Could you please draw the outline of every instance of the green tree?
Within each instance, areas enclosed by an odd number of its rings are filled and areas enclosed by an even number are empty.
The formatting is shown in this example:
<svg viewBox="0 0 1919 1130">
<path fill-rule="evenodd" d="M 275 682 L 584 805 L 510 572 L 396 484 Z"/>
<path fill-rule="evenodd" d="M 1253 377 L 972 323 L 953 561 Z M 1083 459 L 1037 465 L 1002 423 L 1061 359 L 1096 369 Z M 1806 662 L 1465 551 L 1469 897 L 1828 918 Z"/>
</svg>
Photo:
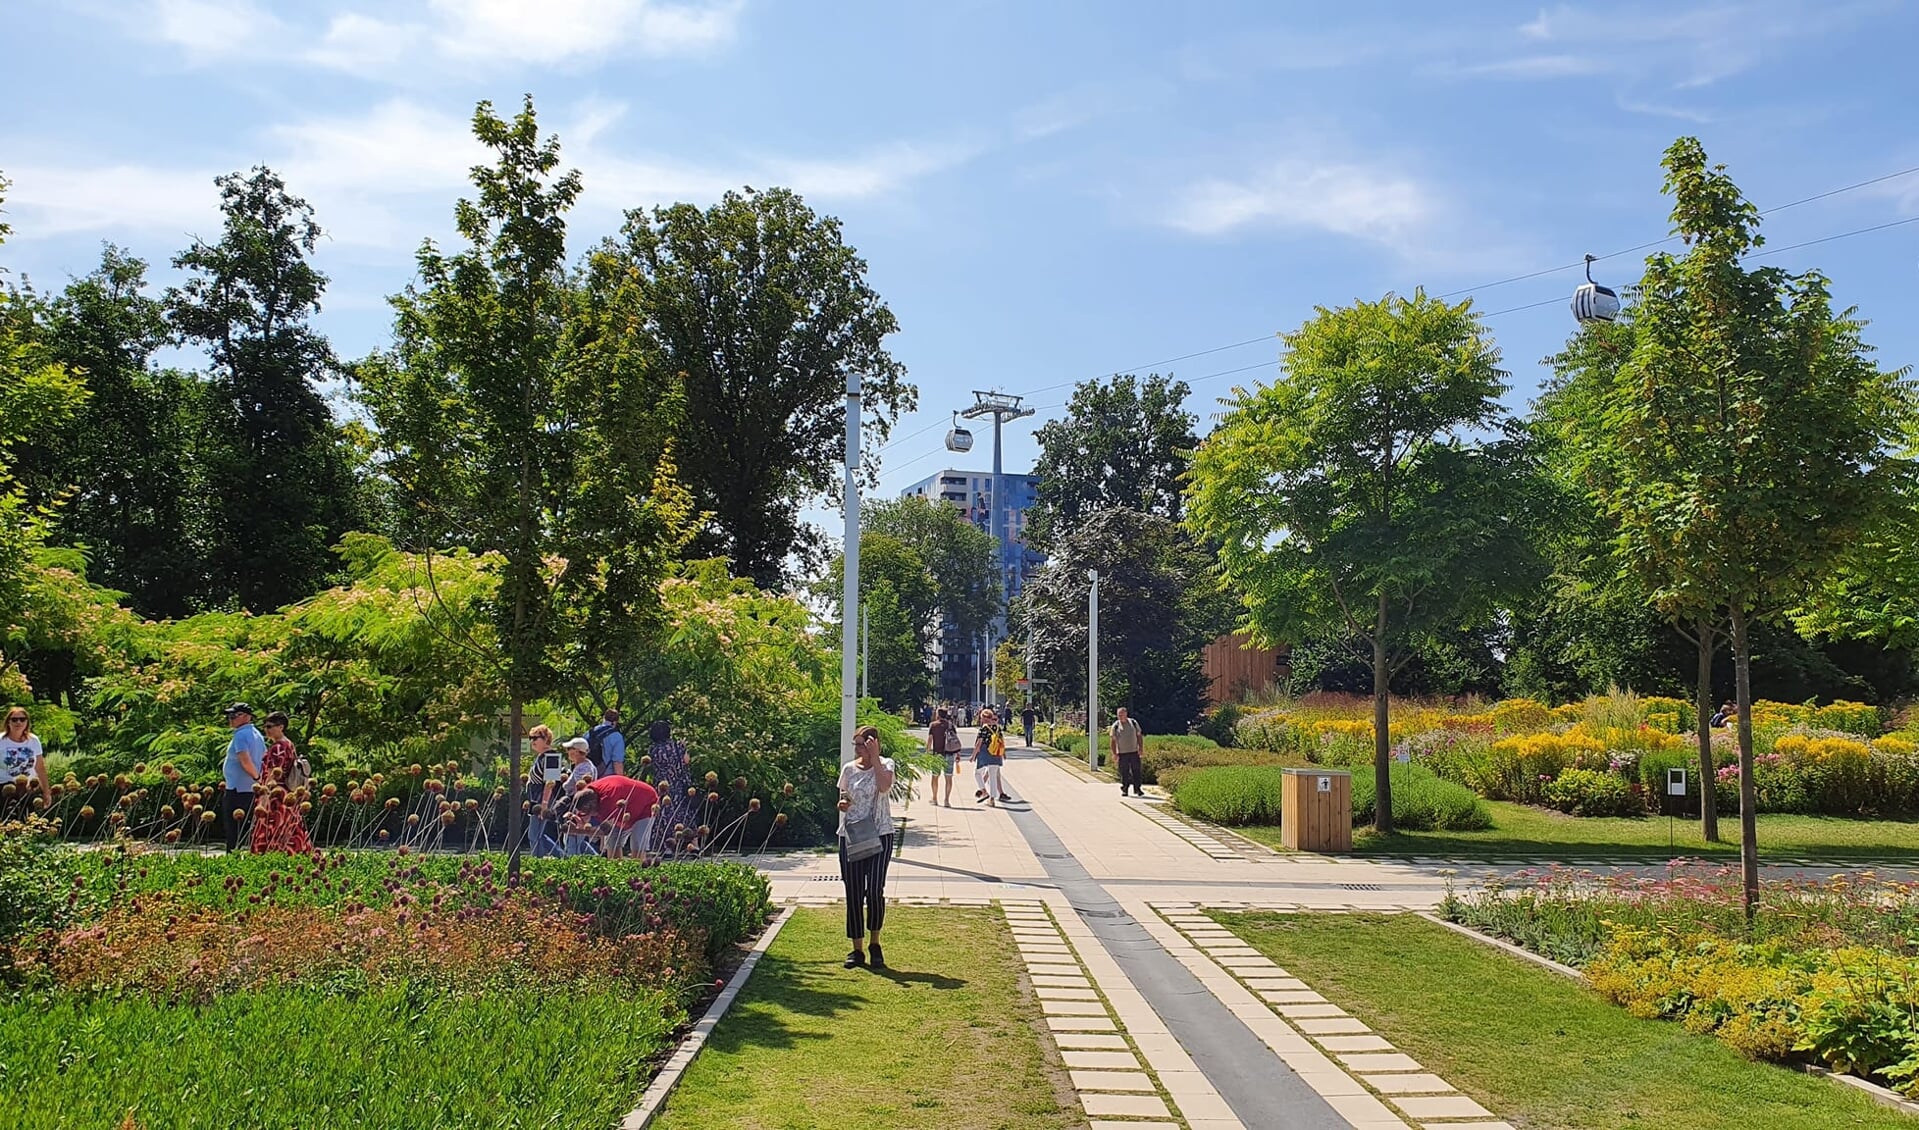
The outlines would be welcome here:
<svg viewBox="0 0 1919 1130">
<path fill-rule="evenodd" d="M 1002 599 L 998 547 L 992 536 L 974 525 L 957 509 L 918 497 L 869 501 L 862 505 L 862 539 L 868 531 L 895 539 L 921 556 L 932 578 L 935 606 L 941 618 L 963 638 L 972 639 L 997 617 Z"/>
<path fill-rule="evenodd" d="M 817 559 L 819 548 L 800 523 L 801 505 L 836 490 L 843 458 L 845 388 L 850 374 L 861 375 L 863 419 L 869 439 L 883 442 L 899 413 L 913 408 L 916 393 L 882 342 L 898 329 L 895 318 L 866 280 L 866 264 L 843 238 L 839 220 L 817 215 L 793 191 L 777 189 L 728 194 L 706 211 L 684 203 L 647 212 L 630 210 L 621 238 L 602 249 L 630 270 L 640 293 L 637 310 L 665 365 L 685 380 L 686 413 L 678 438 L 687 486 L 705 521 L 691 551 L 698 555 L 727 557 L 734 571 L 769 589 L 782 585 L 794 554 Z"/>
<path fill-rule="evenodd" d="M 204 455 L 209 517 L 207 561 L 216 598 L 235 597 L 246 608 L 265 612 L 323 589 L 336 570 L 331 547 L 356 522 L 351 507 L 354 491 L 331 412 L 317 385 L 337 369 L 330 346 L 309 320 L 318 309 L 327 279 L 308 261 L 322 233 L 307 202 L 288 193 L 282 178 L 265 167 L 219 177 L 224 232 L 216 244 L 198 240 L 172 262 L 190 277 L 165 295 L 168 319 L 184 339 L 205 344 L 213 363 Z"/>
<path fill-rule="evenodd" d="M 1911 534 L 1919 525 L 1919 477 L 1909 474 L 1899 477 L 1894 498 L 1847 548 L 1840 564 L 1793 613 L 1792 620 L 1800 632 L 1814 639 L 1871 641 L 1898 650 L 1919 649 L 1919 548 Z M 1900 463 L 1908 469 L 1919 463 L 1919 424 L 1910 425 Z"/>
<path fill-rule="evenodd" d="M 1086 513 L 1071 531 L 1057 538 L 1047 564 L 1029 581 L 1020 598 L 1020 617 L 1031 642 L 1034 666 L 1070 700 L 1085 701 L 1068 690 L 1084 684 L 1075 674 L 1087 670 L 1089 569 L 1100 572 L 1100 700 L 1109 708 L 1127 705 L 1150 733 L 1183 733 L 1203 708 L 1206 686 L 1201 657 L 1204 647 L 1230 626 L 1231 607 L 1219 590 L 1208 558 L 1178 524 L 1165 517 L 1117 507 Z"/>
<path fill-rule="evenodd" d="M 35 502 L 15 474 L 16 454 L 37 438 L 58 433 L 80 411 L 88 394 L 82 379 L 57 360 L 48 347 L 33 304 L 11 287 L 0 288 L 0 630 L 24 623 L 47 538 L 49 519 L 58 500 Z M 23 698 L 30 691 L 13 655 L 0 649 L 0 697 Z M 11 226 L 0 220 L 0 246 L 11 232 Z M 0 202 L 9 184 L 0 176 Z"/>
<path fill-rule="evenodd" d="M 934 577 L 923 555 L 900 539 L 880 531 L 862 529 L 860 537 L 860 597 L 865 610 L 869 647 L 867 674 L 869 694 L 889 710 L 922 703 L 932 693 L 928 663 L 937 622 L 938 599 Z M 829 610 L 829 637 L 838 639 L 844 561 L 837 555 L 814 589 L 816 603 Z"/>
<path fill-rule="evenodd" d="M 132 607 L 148 617 L 182 617 L 207 598 L 208 527 L 197 501 L 210 491 L 196 460 L 199 434 L 209 406 L 202 381 L 176 370 L 157 368 L 152 359 L 172 338 L 161 301 L 147 292 L 147 263 L 110 244 L 103 249 L 100 266 L 44 305 L 46 344 L 52 356 L 84 377 L 91 394 L 83 409 L 60 431 L 39 437 L 22 459 L 72 492 L 59 518 L 56 537 L 87 549 L 87 575 L 98 584 L 125 592 Z"/>
<path fill-rule="evenodd" d="M 448 257 L 428 240 L 418 255 L 421 284 L 396 297 L 398 347 L 355 368 L 394 477 L 432 547 L 460 544 L 501 555 L 500 580 L 490 615 L 499 651 L 476 656 L 501 670 L 509 705 L 511 798 L 509 833 L 516 867 L 521 824 L 519 788 L 523 704 L 566 687 L 565 672 L 634 656 L 660 623 L 659 586 L 684 542 L 686 502 L 673 480 L 669 443 L 679 392 L 630 333 L 636 295 L 623 270 L 598 255 L 578 283 L 565 270 L 566 215 L 581 190 L 577 172 L 559 173 L 559 140 L 540 136 L 531 97 L 509 122 L 482 101 L 472 118 L 475 135 L 492 151 L 492 162 L 471 171 L 478 199 L 459 201 L 454 216 L 468 248 Z"/>
<path fill-rule="evenodd" d="M 1529 586 L 1535 557 L 1528 527 L 1533 475 L 1526 443 L 1497 405 L 1505 388 L 1497 350 L 1466 301 L 1454 306 L 1420 293 L 1319 312 L 1285 340 L 1284 374 L 1275 384 L 1237 393 L 1221 423 L 1194 457 L 1189 526 L 1221 547 L 1220 566 L 1229 588 L 1243 594 L 1246 626 L 1266 645 L 1336 633 L 1362 638 L 1372 652 L 1378 829 L 1391 832 L 1389 694 L 1392 675 L 1419 651 L 1421 639 L 1487 620 L 1503 598 Z"/>
<path fill-rule="evenodd" d="M 1674 592 L 1653 600 L 1655 582 L 1649 582 L 1644 561 L 1634 558 L 1604 500 L 1617 490 L 1621 477 L 1634 473 L 1617 465 L 1624 453 L 1611 428 L 1605 407 L 1623 369 L 1633 360 L 1638 334 L 1631 305 L 1618 322 L 1586 325 L 1551 362 L 1555 372 L 1536 406 L 1535 421 L 1550 479 L 1560 494 L 1551 533 L 1556 589 L 1547 603 L 1591 630 L 1595 613 L 1614 631 L 1594 633 L 1572 646 L 1590 653 L 1621 637 L 1622 632 L 1656 614 L 1693 645 L 1696 658 L 1694 688 L 1699 779 L 1710 782 L 1717 772 L 1710 731 L 1704 723 L 1715 711 L 1714 656 L 1726 639 L 1723 607 L 1709 600 L 1689 600 Z M 1697 428 L 1673 439 L 1688 444 L 1691 459 L 1712 461 L 1719 440 L 1711 429 Z M 1716 792 L 1701 788 L 1702 837 L 1711 842 L 1719 841 Z M 1645 679 L 1612 679 L 1626 686 L 1648 687 Z"/>
<path fill-rule="evenodd" d="M 1018 685 L 1028 677 L 1024 642 L 1008 638 L 1000 642 L 994 650 L 992 686 L 999 701 L 1021 707 L 1034 699 L 1031 689 L 1023 689 Z"/>
<path fill-rule="evenodd" d="M 1689 247 L 1683 257 L 1659 253 L 1649 258 L 1635 314 L 1633 355 L 1619 370 L 1603 403 L 1604 423 L 1619 451 L 1601 497 L 1619 526 L 1622 555 L 1640 568 L 1655 601 L 1667 609 L 1726 609 L 1734 658 L 1741 785 L 1742 862 L 1749 915 L 1756 904 L 1758 877 L 1751 716 L 1751 627 L 1755 617 L 1779 614 L 1803 601 L 1810 586 L 1832 570 L 1855 540 L 1895 501 L 1902 467 L 1895 448 L 1912 408 L 1905 377 L 1872 364 L 1853 311 L 1834 312 L 1826 279 L 1815 270 L 1795 275 L 1777 267 L 1746 268 L 1741 261 L 1761 245 L 1758 213 L 1720 166 L 1710 166 L 1698 140 L 1682 137 L 1666 151 L 1664 191 L 1673 198 L 1672 229 Z"/>
<path fill-rule="evenodd" d="M 1027 536 L 1028 543 L 1042 549 L 1090 512 L 1118 506 L 1179 521 L 1182 516 L 1184 476 L 1198 442 L 1194 431 L 1198 418 L 1182 407 L 1191 390 L 1185 382 L 1155 373 L 1139 379 L 1127 374 L 1078 384 L 1064 416 L 1041 425 L 1035 436 L 1041 450 L 1034 471 L 1039 481 Z"/>
</svg>

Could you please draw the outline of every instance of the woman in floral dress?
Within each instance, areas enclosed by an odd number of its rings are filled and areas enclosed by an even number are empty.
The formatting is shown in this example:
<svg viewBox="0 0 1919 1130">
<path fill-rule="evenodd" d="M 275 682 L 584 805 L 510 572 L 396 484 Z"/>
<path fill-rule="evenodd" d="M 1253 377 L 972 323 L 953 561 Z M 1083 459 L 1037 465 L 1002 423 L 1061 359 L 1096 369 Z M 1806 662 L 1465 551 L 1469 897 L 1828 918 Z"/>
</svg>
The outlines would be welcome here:
<svg viewBox="0 0 1919 1130">
<path fill-rule="evenodd" d="M 256 817 L 251 842 L 251 852 L 256 853 L 279 852 L 304 855 L 312 852 L 312 845 L 298 808 L 303 794 L 287 788 L 287 782 L 297 760 L 294 743 L 285 735 L 289 720 L 284 712 L 275 711 L 267 716 L 263 725 L 268 746 L 263 758 L 261 780 L 256 801 Z"/>
<path fill-rule="evenodd" d="M 684 741 L 673 738 L 669 721 L 661 718 L 649 726 L 649 747 L 650 769 L 660 797 L 660 810 L 654 823 L 654 854 L 669 855 L 696 842 L 698 805 L 688 793 L 693 787 L 689 753 Z M 675 827 L 684 825 L 683 830 L 676 834 Z"/>
</svg>

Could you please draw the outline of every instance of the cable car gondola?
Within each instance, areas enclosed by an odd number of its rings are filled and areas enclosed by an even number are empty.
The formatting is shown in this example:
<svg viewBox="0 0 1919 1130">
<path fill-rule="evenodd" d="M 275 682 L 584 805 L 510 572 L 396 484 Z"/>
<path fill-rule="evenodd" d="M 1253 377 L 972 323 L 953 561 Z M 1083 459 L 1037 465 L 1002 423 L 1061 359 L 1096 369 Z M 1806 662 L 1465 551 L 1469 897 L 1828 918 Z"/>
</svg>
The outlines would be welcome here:
<svg viewBox="0 0 1919 1130">
<path fill-rule="evenodd" d="M 1597 284 L 1591 277 L 1591 263 L 1595 261 L 1595 256 L 1588 253 L 1585 257 L 1587 282 L 1577 288 L 1571 301 L 1571 309 L 1577 321 L 1582 324 L 1610 323 L 1616 320 L 1620 309 L 1620 303 L 1617 293 L 1610 288 Z"/>
<path fill-rule="evenodd" d="M 973 446 L 974 438 L 971 431 L 958 424 L 957 413 L 954 413 L 952 426 L 945 439 L 945 446 L 950 451 L 961 453 L 969 452 Z"/>
</svg>

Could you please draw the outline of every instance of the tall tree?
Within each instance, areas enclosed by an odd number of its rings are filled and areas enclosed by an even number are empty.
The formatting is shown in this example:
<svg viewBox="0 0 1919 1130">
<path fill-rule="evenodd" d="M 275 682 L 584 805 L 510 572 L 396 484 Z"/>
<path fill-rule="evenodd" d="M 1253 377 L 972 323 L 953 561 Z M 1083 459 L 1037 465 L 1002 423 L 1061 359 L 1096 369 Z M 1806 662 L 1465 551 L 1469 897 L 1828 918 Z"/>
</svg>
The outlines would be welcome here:
<svg viewBox="0 0 1919 1130">
<path fill-rule="evenodd" d="M 54 503 L 34 503 L 14 473 L 15 453 L 36 437 L 57 432 L 81 409 L 87 394 L 83 380 L 55 359 L 45 344 L 32 304 L 10 286 L 0 288 L 0 630 L 21 623 L 29 602 L 29 590 L 39 570 L 38 558 L 45 546 L 49 513 Z M 24 698 L 32 691 L 16 666 L 18 657 L 0 647 L 0 698 Z M 0 220 L 0 246 L 12 230 Z M 9 184 L 0 176 L 0 202 Z"/>
<path fill-rule="evenodd" d="M 1619 450 L 1602 499 L 1619 526 L 1623 555 L 1640 566 L 1656 601 L 1669 607 L 1726 609 L 1735 667 L 1739 746 L 1743 876 L 1748 914 L 1757 906 L 1758 882 L 1751 716 L 1751 627 L 1755 617 L 1778 615 L 1803 601 L 1810 585 L 1831 571 L 1850 546 L 1894 500 L 1903 468 L 1895 452 L 1913 402 L 1903 373 L 1885 372 L 1872 363 L 1852 311 L 1834 312 L 1826 279 L 1815 270 L 1795 275 L 1777 267 L 1746 268 L 1741 261 L 1761 245 L 1759 215 L 1720 166 L 1710 166 L 1698 140 L 1682 137 L 1666 151 L 1664 191 L 1673 198 L 1672 231 L 1689 246 L 1684 256 L 1653 255 L 1641 283 L 1632 358 L 1621 367 L 1603 403 L 1604 422 Z"/>
<path fill-rule="evenodd" d="M 861 531 L 859 587 L 870 645 L 867 666 L 868 692 L 889 710 L 923 703 L 932 690 L 928 662 L 937 625 L 938 591 L 932 571 L 921 552 L 889 533 L 868 528 Z M 814 589 L 819 602 L 831 610 L 829 637 L 838 639 L 844 564 L 836 557 Z"/>
<path fill-rule="evenodd" d="M 268 611 L 323 589 L 337 567 L 330 549 L 351 526 L 354 491 L 330 410 L 317 385 L 337 369 L 330 346 L 309 320 L 319 307 L 326 279 L 309 261 L 322 233 L 307 202 L 288 193 L 282 178 L 263 166 L 217 178 L 224 221 L 219 242 L 196 241 L 173 262 L 190 277 L 165 295 L 168 318 L 184 339 L 204 343 L 214 364 L 204 452 L 210 526 L 207 560 L 216 596 L 233 596 L 250 609 Z"/>
<path fill-rule="evenodd" d="M 1042 425 L 1035 434 L 1040 450 L 1034 473 L 1040 481 L 1026 539 L 1041 550 L 1089 513 L 1118 506 L 1179 521 L 1182 516 L 1184 476 L 1198 442 L 1195 432 L 1197 417 L 1183 408 L 1191 389 L 1185 382 L 1155 373 L 1138 380 L 1130 373 L 1078 384 L 1064 416 Z"/>
<path fill-rule="evenodd" d="M 109 243 L 96 270 L 70 283 L 46 308 L 46 339 L 53 356 L 85 377 L 91 396 L 73 422 L 39 444 L 39 462 L 55 464 L 74 489 L 59 519 L 58 537 L 87 547 L 89 580 L 126 593 L 131 606 L 148 617 L 184 617 L 207 597 L 207 524 L 195 501 L 209 493 L 197 461 L 199 434 L 209 406 L 202 381 L 178 371 L 158 369 L 152 358 L 172 337 L 161 301 L 147 292 L 147 263 Z"/>
<path fill-rule="evenodd" d="M 956 629 L 960 638 L 973 639 L 999 614 L 1002 598 L 998 547 L 992 536 L 969 522 L 958 509 L 919 497 L 867 501 L 862 507 L 861 530 L 896 539 L 922 557 L 932 577 L 935 605 L 942 619 Z"/>
<path fill-rule="evenodd" d="M 601 254 L 578 281 L 565 271 L 566 214 L 581 191 L 578 172 L 561 172 L 558 139 L 541 137 L 531 97 L 510 121 L 480 102 L 472 119 L 475 136 L 492 151 L 492 162 L 471 170 L 477 199 L 459 201 L 454 216 L 468 248 L 449 257 L 428 240 L 418 255 L 421 285 L 395 298 L 397 349 L 355 367 L 392 473 L 430 545 L 498 552 L 503 560 L 491 615 L 498 651 L 474 656 L 500 668 L 509 701 L 509 839 L 517 869 L 521 820 L 520 770 L 523 705 L 539 695 L 567 689 L 561 671 L 579 657 L 615 659 L 642 651 L 644 632 L 661 622 L 659 586 L 684 542 L 687 503 L 673 476 L 668 440 L 678 412 L 679 391 L 631 333 L 637 297 L 623 268 Z"/>
<path fill-rule="evenodd" d="M 687 410 L 679 441 L 686 483 L 706 521 L 692 551 L 730 559 L 734 571 L 769 589 L 788 579 L 790 557 L 818 552 L 799 519 L 801 504 L 836 490 L 843 454 L 845 388 L 850 374 L 862 377 L 862 410 L 869 436 L 883 442 L 898 414 L 913 407 L 916 393 L 882 343 L 898 323 L 866 279 L 866 264 L 844 240 L 838 219 L 816 215 L 793 191 L 731 192 L 706 211 L 689 204 L 628 213 L 621 240 L 605 247 L 632 269 L 641 292 L 640 313 L 668 368 L 684 376 Z"/>
<path fill-rule="evenodd" d="M 1497 406 L 1505 388 L 1498 353 L 1468 301 L 1455 305 L 1419 293 L 1319 312 L 1285 340 L 1284 373 L 1275 384 L 1237 393 L 1224 419 L 1195 455 L 1188 523 L 1196 533 L 1221 545 L 1220 566 L 1229 587 L 1243 593 L 1246 626 L 1266 645 L 1337 633 L 1364 638 L 1372 653 L 1378 830 L 1391 832 L 1389 689 L 1393 673 L 1417 653 L 1422 637 L 1484 621 L 1502 599 L 1532 581 L 1534 553 L 1528 529 L 1534 473 L 1523 437 Z"/>
<path fill-rule="evenodd" d="M 1206 685 L 1202 663 L 1202 649 L 1230 625 L 1232 612 L 1212 573 L 1210 561 L 1178 524 L 1163 516 L 1115 507 L 1085 513 L 1071 530 L 1056 539 L 1048 562 L 1029 582 L 1021 596 L 1020 618 L 1027 632 L 1035 665 L 1070 700 L 1084 701 L 1073 674 L 1087 669 L 1089 569 L 1100 572 L 1100 700 L 1110 708 L 1126 705 L 1150 733 L 1183 733 L 1203 708 Z"/>
<path fill-rule="evenodd" d="M 1549 359 L 1555 371 L 1537 405 L 1534 423 L 1551 477 L 1562 494 L 1553 525 L 1558 606 L 1581 605 L 1586 613 L 1608 608 L 1629 624 L 1637 610 L 1654 609 L 1694 646 L 1696 659 L 1694 687 L 1702 836 L 1709 842 L 1719 841 L 1716 792 L 1704 784 L 1714 779 L 1716 768 L 1707 721 L 1714 711 L 1714 656 L 1726 639 L 1724 610 L 1711 595 L 1670 589 L 1654 597 L 1659 582 L 1648 578 L 1650 563 L 1621 542 L 1617 523 L 1604 502 L 1633 471 L 1618 464 L 1625 450 L 1617 443 L 1606 412 L 1607 400 L 1637 348 L 1636 312 L 1630 304 L 1618 322 L 1585 325 L 1562 352 Z M 1688 458 L 1702 462 L 1715 460 L 1719 438 L 1711 428 L 1694 428 L 1670 439 L 1688 446 Z"/>
</svg>

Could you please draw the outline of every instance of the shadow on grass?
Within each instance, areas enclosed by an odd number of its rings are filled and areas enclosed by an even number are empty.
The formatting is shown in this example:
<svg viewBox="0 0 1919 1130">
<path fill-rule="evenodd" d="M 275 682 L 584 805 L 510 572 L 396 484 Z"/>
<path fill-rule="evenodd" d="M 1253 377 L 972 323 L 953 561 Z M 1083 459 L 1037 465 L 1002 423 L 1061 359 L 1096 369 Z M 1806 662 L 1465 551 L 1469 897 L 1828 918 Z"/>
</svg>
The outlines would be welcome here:
<svg viewBox="0 0 1919 1130">
<path fill-rule="evenodd" d="M 935 990 L 948 991 L 967 987 L 968 981 L 934 973 L 902 971 L 889 966 L 881 969 L 867 969 L 869 973 L 901 985 L 916 984 L 926 985 Z"/>
<path fill-rule="evenodd" d="M 787 1049 L 831 1037 L 831 1030 L 811 1031 L 798 1028 L 781 1018 L 781 1011 L 826 1019 L 836 1018 L 869 1004 L 868 999 L 855 992 L 821 985 L 829 970 L 835 975 L 842 973 L 837 962 L 798 961 L 769 954 L 763 955 L 744 998 L 739 1001 L 712 1033 L 707 1047 L 729 1053 L 756 1046 Z"/>
</svg>

